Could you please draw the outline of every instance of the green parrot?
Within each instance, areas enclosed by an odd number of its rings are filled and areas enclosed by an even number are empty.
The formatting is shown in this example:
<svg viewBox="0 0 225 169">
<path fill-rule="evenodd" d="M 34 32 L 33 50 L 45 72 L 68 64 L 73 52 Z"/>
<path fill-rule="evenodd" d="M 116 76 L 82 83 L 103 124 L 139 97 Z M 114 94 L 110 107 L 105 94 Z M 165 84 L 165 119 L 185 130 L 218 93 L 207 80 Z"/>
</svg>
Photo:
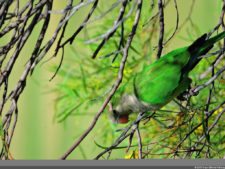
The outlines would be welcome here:
<svg viewBox="0 0 225 169">
<path fill-rule="evenodd" d="M 134 112 L 138 113 L 142 113 L 154 111 L 158 110 L 161 108 L 173 99 L 177 97 L 177 98 L 189 88 L 192 81 L 188 76 L 189 72 L 198 64 L 202 57 L 199 56 L 205 55 L 212 47 L 215 43 L 225 37 L 225 31 L 207 40 L 207 34 L 202 35 L 201 37 L 196 40 L 189 46 L 181 48 L 174 50 L 163 56 L 152 64 L 144 66 L 142 71 L 138 73 L 130 80 L 119 89 L 119 90 L 123 91 L 119 98 L 113 98 L 110 104 L 110 117 L 113 122 L 118 123 L 127 123 L 129 119 L 129 114 Z"/>
</svg>

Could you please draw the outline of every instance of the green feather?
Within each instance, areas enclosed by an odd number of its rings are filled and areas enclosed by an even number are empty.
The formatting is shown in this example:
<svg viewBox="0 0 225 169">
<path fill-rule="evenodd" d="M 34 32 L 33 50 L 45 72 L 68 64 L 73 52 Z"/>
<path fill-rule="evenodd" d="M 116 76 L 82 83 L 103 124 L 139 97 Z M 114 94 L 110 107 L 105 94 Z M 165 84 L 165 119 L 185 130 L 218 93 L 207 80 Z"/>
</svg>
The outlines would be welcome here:
<svg viewBox="0 0 225 169">
<path fill-rule="evenodd" d="M 167 103 L 174 97 L 173 95 L 177 87 L 179 86 L 182 74 L 182 68 L 188 63 L 189 59 L 188 54 L 186 46 L 185 48 L 178 49 L 174 51 L 169 53 L 151 65 L 149 66 L 145 66 L 143 70 L 139 73 L 137 75 L 135 79 L 135 88 L 137 92 L 137 97 L 141 100 L 148 103 L 153 104 L 159 105 L 160 107 Z"/>
<path fill-rule="evenodd" d="M 225 37 L 225 32 L 223 32 L 207 40 L 207 35 L 205 34 L 199 38 L 195 41 L 189 46 L 177 49 L 163 56 L 152 64 L 144 66 L 142 71 L 136 74 L 134 78 L 124 85 L 120 90 L 121 90 L 120 94 L 123 93 L 119 100 L 117 100 L 113 106 L 115 106 L 113 112 L 114 112 L 113 117 L 118 119 L 120 115 L 124 114 L 128 114 L 132 112 L 148 111 L 159 110 L 163 106 L 182 93 L 187 90 L 191 83 L 191 80 L 188 76 L 189 72 L 196 66 L 201 59 L 199 56 L 206 54 L 213 46 L 215 43 Z"/>
</svg>

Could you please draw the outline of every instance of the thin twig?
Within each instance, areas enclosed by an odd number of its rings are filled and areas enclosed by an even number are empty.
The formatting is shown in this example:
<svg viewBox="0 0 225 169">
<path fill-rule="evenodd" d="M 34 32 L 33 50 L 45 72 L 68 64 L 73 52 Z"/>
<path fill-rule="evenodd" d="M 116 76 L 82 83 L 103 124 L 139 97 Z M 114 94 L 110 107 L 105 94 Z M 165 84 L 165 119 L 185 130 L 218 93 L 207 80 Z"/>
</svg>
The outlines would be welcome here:
<svg viewBox="0 0 225 169">
<path fill-rule="evenodd" d="M 162 0 L 158 0 L 158 4 L 159 16 L 159 23 L 160 27 L 159 34 L 158 47 L 157 58 L 159 59 L 161 55 L 163 48 L 164 31 L 164 13 L 163 4 Z"/>
<path fill-rule="evenodd" d="M 164 46 L 173 38 L 177 31 L 179 26 L 179 13 L 178 9 L 177 2 L 178 1 L 174 0 L 174 4 L 176 11 L 176 24 L 175 29 L 172 35 L 164 42 Z"/>
<path fill-rule="evenodd" d="M 132 30 L 127 40 L 127 42 L 123 52 L 123 57 L 120 66 L 117 79 L 111 91 L 101 107 L 98 112 L 95 116 L 91 124 L 88 128 L 82 135 L 66 152 L 60 159 L 64 160 L 65 159 L 71 154 L 82 141 L 82 140 L 86 138 L 86 137 L 92 130 L 95 126 L 99 118 L 108 104 L 111 99 L 121 83 L 123 78 L 123 73 L 128 55 L 129 48 L 133 39 L 134 35 L 135 35 L 136 31 L 140 18 L 142 4 L 142 0 L 138 0 L 138 9 L 136 13 L 135 20 L 133 25 Z"/>
<path fill-rule="evenodd" d="M 139 127 L 139 124 L 137 124 L 137 130 L 136 128 L 138 141 L 139 152 L 138 150 L 139 158 L 140 159 L 144 158 L 143 157 L 142 152 L 142 146 L 143 148 L 142 144 L 142 140 Z"/>
<path fill-rule="evenodd" d="M 93 59 L 96 58 L 97 55 L 106 42 L 107 41 L 113 36 L 116 31 L 118 27 L 117 25 L 121 22 L 122 24 L 123 15 L 124 15 L 127 4 L 127 0 L 123 0 L 122 6 L 120 10 L 120 12 L 118 18 L 115 23 L 113 27 L 115 28 L 111 29 L 108 33 L 107 31 L 107 36 L 104 37 L 104 38 L 98 46 L 94 53 L 93 53 L 92 57 Z"/>
</svg>

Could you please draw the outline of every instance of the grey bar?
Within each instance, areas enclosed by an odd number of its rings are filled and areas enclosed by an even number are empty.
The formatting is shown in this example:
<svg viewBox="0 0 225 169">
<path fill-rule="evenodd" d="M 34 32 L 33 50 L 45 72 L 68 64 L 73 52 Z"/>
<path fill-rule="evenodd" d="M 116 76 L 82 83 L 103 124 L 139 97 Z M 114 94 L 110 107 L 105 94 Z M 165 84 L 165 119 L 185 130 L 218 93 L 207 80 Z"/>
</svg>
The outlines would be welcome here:
<svg viewBox="0 0 225 169">
<path fill-rule="evenodd" d="M 134 169 L 138 168 L 149 169 L 159 169 L 163 168 L 168 169 L 181 169 L 181 166 L 169 166 L 171 167 L 166 166 L 162 167 L 163 166 L 141 166 L 143 167 L 137 166 L 126 166 L 122 168 L 125 169 Z M 95 168 L 104 169 L 106 168 L 105 166 L 98 167 L 96 166 L 92 167 L 94 166 L 66 166 L 67 167 L 63 166 L 49 166 L 46 168 L 54 169 L 52 168 L 61 169 L 66 168 L 70 169 L 77 168 L 86 168 L 91 169 Z M 18 169 L 18 168 L 21 169 L 26 169 L 31 168 L 31 167 L 31 166 L 26 166 L 27 167 L 21 166 L 0 166 L 0 168 L 11 169 L 9 168 L 15 169 L 13 168 Z M 192 169 L 195 167 L 191 166 L 184 166 L 186 167 L 182 167 L 182 169 Z M 118 169 L 118 166 L 107 166 L 107 168 L 108 169 L 113 169 L 117 168 Z M 36 169 L 42 168 L 46 166 L 33 166 L 32 165 L 32 168 Z"/>
<path fill-rule="evenodd" d="M 0 166 L 93 166 L 142 166 L 192 166 L 222 166 L 224 167 L 219 169 L 225 169 L 225 160 L 221 159 L 222 160 L 159 160 L 155 159 L 153 160 L 103 160 L 35 160 L 29 161 L 25 160 L 5 161 L 0 161 Z"/>
</svg>

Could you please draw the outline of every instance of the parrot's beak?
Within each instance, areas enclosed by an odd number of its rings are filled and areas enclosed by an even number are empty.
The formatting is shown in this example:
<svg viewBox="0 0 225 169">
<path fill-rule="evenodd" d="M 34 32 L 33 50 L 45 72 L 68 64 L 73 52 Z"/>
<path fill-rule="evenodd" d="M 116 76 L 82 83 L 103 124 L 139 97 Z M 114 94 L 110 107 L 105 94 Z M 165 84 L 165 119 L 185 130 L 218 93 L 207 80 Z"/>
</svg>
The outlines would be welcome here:
<svg viewBox="0 0 225 169">
<path fill-rule="evenodd" d="M 128 123 L 129 119 L 129 115 L 122 115 L 118 117 L 117 122 L 118 123 L 119 123 L 123 124 Z"/>
<path fill-rule="evenodd" d="M 108 104 L 109 108 L 109 118 L 113 121 L 111 122 L 116 123 L 123 124 L 128 123 L 129 119 L 129 115 L 127 114 L 120 115 L 120 113 L 118 113 L 115 109 L 114 111 L 113 107 L 111 103 Z"/>
</svg>

